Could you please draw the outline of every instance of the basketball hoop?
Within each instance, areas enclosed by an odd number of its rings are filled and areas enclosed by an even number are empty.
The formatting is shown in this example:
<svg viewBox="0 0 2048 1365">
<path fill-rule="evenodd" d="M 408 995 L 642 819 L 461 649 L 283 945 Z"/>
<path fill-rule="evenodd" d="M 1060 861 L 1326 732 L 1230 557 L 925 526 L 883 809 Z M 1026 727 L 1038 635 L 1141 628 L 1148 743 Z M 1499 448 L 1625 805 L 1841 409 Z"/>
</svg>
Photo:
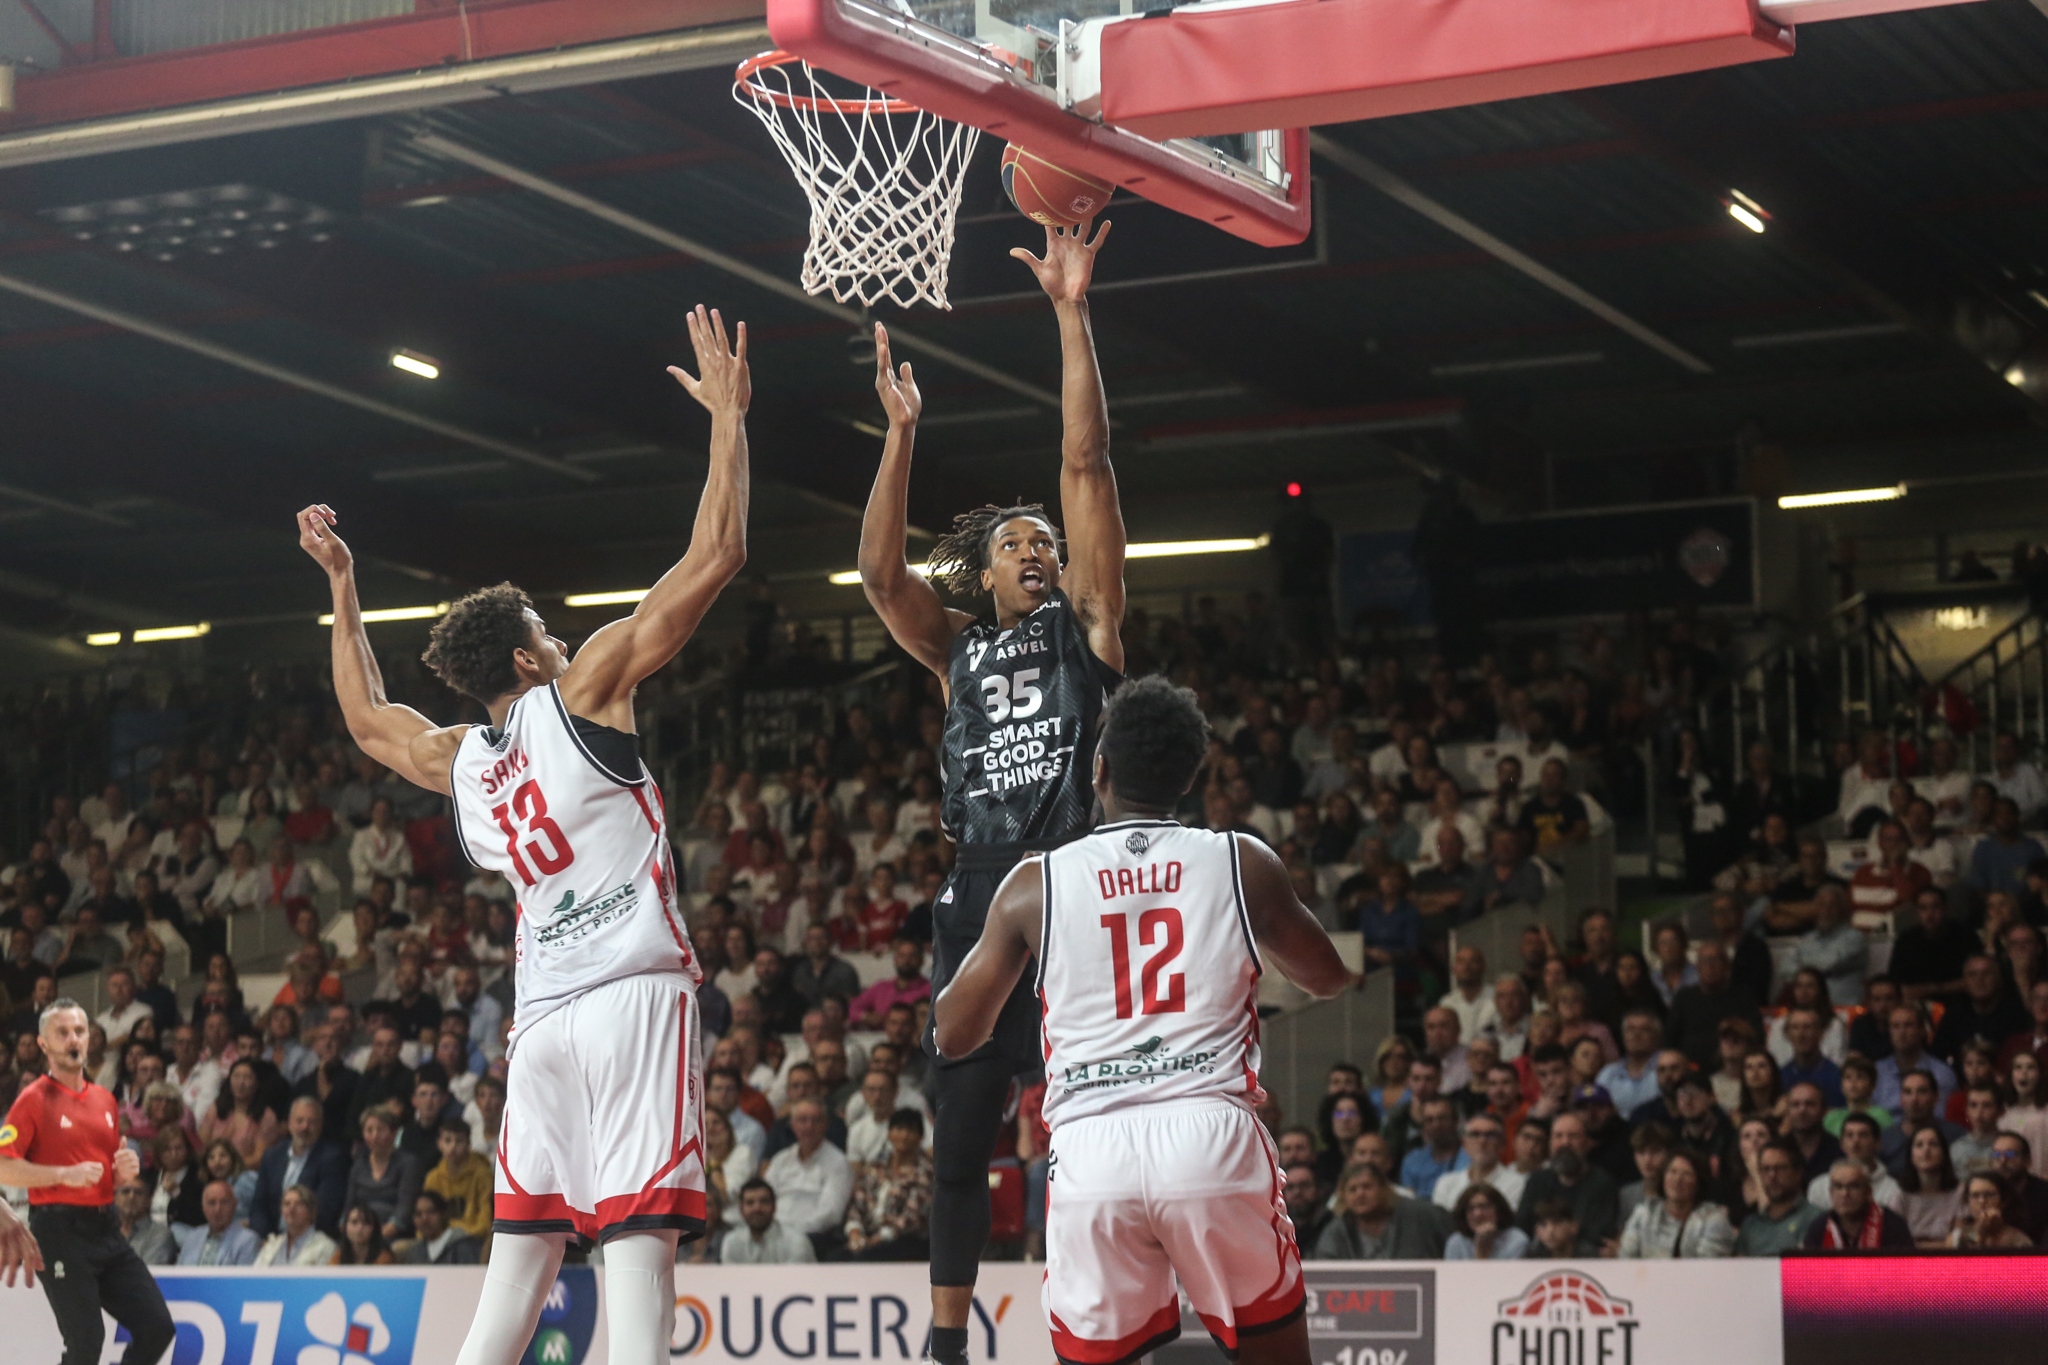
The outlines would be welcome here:
<svg viewBox="0 0 2048 1365">
<path fill-rule="evenodd" d="M 736 70 L 733 96 L 762 121 L 803 189 L 810 209 L 810 235 L 800 281 L 807 292 L 870 305 L 884 298 L 907 308 L 921 300 L 946 310 L 948 269 L 964 174 L 981 134 L 975 127 L 942 119 L 912 105 L 865 88 L 860 96 L 833 95 L 810 64 L 788 52 L 771 51 L 744 61 Z"/>
</svg>

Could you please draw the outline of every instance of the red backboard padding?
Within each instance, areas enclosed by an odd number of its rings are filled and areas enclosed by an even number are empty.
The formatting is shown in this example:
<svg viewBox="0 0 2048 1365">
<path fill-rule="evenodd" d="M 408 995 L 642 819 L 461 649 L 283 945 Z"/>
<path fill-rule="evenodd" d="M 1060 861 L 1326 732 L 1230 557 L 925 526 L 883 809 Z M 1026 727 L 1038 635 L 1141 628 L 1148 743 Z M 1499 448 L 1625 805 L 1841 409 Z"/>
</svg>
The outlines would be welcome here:
<svg viewBox="0 0 2048 1365">
<path fill-rule="evenodd" d="M 1101 37 L 1102 110 L 1106 121 L 1156 139 L 1344 122 L 1657 77 L 1793 54 L 1793 31 L 1759 15 L 1754 0 L 1289 0 L 1211 12 L 1184 12 L 1107 25 Z"/>
</svg>

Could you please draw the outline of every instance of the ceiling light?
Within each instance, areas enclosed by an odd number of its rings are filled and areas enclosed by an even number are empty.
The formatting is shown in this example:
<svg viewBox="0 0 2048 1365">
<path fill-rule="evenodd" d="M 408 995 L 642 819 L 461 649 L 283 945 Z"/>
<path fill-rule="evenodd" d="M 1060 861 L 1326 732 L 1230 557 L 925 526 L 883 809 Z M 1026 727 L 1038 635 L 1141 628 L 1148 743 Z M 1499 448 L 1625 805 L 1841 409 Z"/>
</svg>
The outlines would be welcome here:
<svg viewBox="0 0 2048 1365">
<path fill-rule="evenodd" d="M 428 380 L 438 379 L 440 367 L 437 361 L 423 354 L 403 348 L 392 351 L 390 362 L 392 367 Z"/>
<path fill-rule="evenodd" d="M 1902 482 L 1891 486 L 1783 496 L 1778 499 L 1778 505 L 1782 510 L 1898 500 L 1907 495 L 1907 485 Z"/>
<path fill-rule="evenodd" d="M 133 632 L 132 639 L 138 643 L 192 639 L 202 637 L 210 633 L 210 623 L 202 622 L 197 624 L 138 629 Z"/>
<path fill-rule="evenodd" d="M 859 585 L 862 580 L 858 570 L 847 570 L 830 574 L 828 580 L 831 584 L 841 586 Z M 930 567 L 927 562 L 909 565 L 911 571 L 922 577 L 929 577 Z"/>
<path fill-rule="evenodd" d="M 363 623 L 373 623 L 422 619 L 438 617 L 448 612 L 450 604 L 445 601 L 434 605 L 368 610 L 359 613 Z M 318 625 L 331 627 L 336 619 L 331 612 L 318 617 Z"/>
<path fill-rule="evenodd" d="M 429 194 L 402 202 L 400 207 L 415 208 L 432 206 L 450 202 L 453 196 L 446 194 Z"/>
<path fill-rule="evenodd" d="M 636 603 L 644 598 L 651 589 L 630 590 L 567 595 L 564 599 L 564 605 L 573 608 Z"/>
<path fill-rule="evenodd" d="M 85 636 L 85 643 L 90 646 L 102 647 L 119 645 L 123 638 L 123 632 L 118 631 L 91 633 Z"/>
<path fill-rule="evenodd" d="M 2027 372 L 2024 367 L 2016 363 L 2005 369 L 2002 376 L 2007 383 L 2015 387 L 2025 388 L 2027 380 Z"/>
<path fill-rule="evenodd" d="M 1137 559 L 1250 551 L 1265 548 L 1270 542 L 1270 536 L 1263 534 L 1256 537 L 1154 542 L 1137 542 L 1126 545 L 1125 554 L 1126 559 Z M 845 586 L 857 585 L 862 581 L 858 569 L 831 573 L 827 580 L 834 585 Z M 914 564 L 909 567 L 920 576 L 930 576 L 929 564 Z"/>
<path fill-rule="evenodd" d="M 1126 548 L 1126 559 L 1134 559 L 1251 551 L 1264 548 L 1270 543 L 1270 536 L 1263 534 L 1256 537 L 1158 542 L 1142 542 L 1129 544 Z"/>
<path fill-rule="evenodd" d="M 1753 232 L 1762 234 L 1772 215 L 1759 203 L 1739 190 L 1730 189 L 1729 198 L 1722 201 L 1730 216 Z"/>
</svg>

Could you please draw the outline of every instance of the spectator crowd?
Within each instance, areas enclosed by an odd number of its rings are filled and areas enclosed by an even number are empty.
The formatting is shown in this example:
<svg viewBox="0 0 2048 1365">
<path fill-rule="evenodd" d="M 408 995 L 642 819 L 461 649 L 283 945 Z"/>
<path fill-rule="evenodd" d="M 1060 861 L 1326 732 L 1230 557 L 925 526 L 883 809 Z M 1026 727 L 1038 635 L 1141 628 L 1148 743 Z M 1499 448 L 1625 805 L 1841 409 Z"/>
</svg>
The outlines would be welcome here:
<svg viewBox="0 0 2048 1365">
<path fill-rule="evenodd" d="M 2048 1231 L 2048 975 L 2041 964 L 2048 854 L 2028 831 L 2048 813 L 2048 787 L 2007 735 L 1989 773 L 1959 775 L 1946 740 L 1920 753 L 1875 738 L 1836 754 L 1837 792 L 1789 773 L 1759 744 L 1738 781 L 1714 771 L 1690 722 L 1719 660 L 1691 620 L 1587 630 L 1528 652 L 1516 669 L 1290 652 L 1256 602 L 1239 618 L 1204 599 L 1186 621 L 1130 615 L 1130 671 L 1170 671 L 1202 697 L 1213 742 L 1180 818 L 1270 842 L 1304 902 L 1333 930 L 1356 931 L 1367 969 L 1392 972 L 1400 1025 L 1371 1058 L 1334 1068 L 1314 1121 L 1292 1125 L 1267 1103 L 1300 1245 L 1316 1257 L 1712 1256 L 1837 1248 L 2032 1245 Z M 153 1264 L 469 1263 L 489 1256 L 491 1163 L 504 1106 L 514 912 L 509 885 L 461 864 L 441 799 L 401 782 L 353 749 L 319 685 L 254 679 L 245 698 L 93 793 L 53 790 L 23 847 L 0 855 L 1 1101 L 40 1068 L 36 1014 L 81 979 L 96 982 L 93 1063 L 144 1169 L 116 1198 L 124 1230 Z M 939 827 L 941 701 L 934 680 L 904 669 L 787 750 L 707 765 L 670 813 L 703 984 L 709 1234 L 681 1254 L 733 1263 L 925 1257 L 931 1189 L 926 952 L 954 848 Z M 1500 911 L 1557 905 L 1577 850 L 1640 810 L 1646 780 L 1673 796 L 1698 905 L 1656 920 L 1642 952 L 1610 910 L 1579 915 L 1569 935 L 1532 926 L 1512 963 L 1491 963 L 1452 932 Z M 999 1247 L 1036 1253 L 1047 1179 L 1041 1084 L 1015 1088 L 991 1179 Z"/>
</svg>

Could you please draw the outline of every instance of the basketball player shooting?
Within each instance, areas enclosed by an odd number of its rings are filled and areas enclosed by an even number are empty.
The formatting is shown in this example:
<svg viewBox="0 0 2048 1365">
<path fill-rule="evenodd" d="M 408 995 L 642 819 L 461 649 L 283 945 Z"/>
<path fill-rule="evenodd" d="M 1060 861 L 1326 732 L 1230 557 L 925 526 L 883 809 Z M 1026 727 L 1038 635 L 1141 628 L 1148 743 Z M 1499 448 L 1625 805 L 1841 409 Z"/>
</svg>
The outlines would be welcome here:
<svg viewBox="0 0 2048 1365">
<path fill-rule="evenodd" d="M 1089 763 L 1102 704 L 1121 679 L 1126 536 L 1108 450 L 1108 416 L 1092 338 L 1086 293 L 1109 223 L 1047 229 L 1044 257 L 1016 249 L 1053 302 L 1061 336 L 1063 426 L 1060 501 L 1066 544 L 1042 505 L 990 506 L 962 515 L 931 555 L 930 574 L 954 592 L 989 596 L 993 619 L 950 609 L 906 561 L 906 505 L 913 444 L 922 402 L 909 363 L 893 368 L 886 329 L 876 325 L 877 388 L 889 420 L 883 458 L 865 513 L 858 563 L 867 597 L 898 644 L 940 678 L 948 696 L 942 755 L 942 824 L 958 845 L 957 868 L 934 905 L 933 989 L 943 988 L 974 945 L 996 888 L 1021 857 L 1080 836 L 1090 825 Z M 1014 1077 L 1039 1071 L 1035 1004 L 1022 989 L 1009 995 L 988 1046 L 935 1064 L 934 1190 L 931 1214 L 932 1356 L 940 1365 L 965 1365 L 973 1289 L 991 1225 L 987 1172 Z"/>
<path fill-rule="evenodd" d="M 1194 694 L 1152 676 L 1123 687 L 1110 703 L 1092 774 L 1106 821 L 1087 837 L 1021 863 L 1002 884 L 977 945 L 933 1008 L 941 1055 L 963 1057 L 984 1044 L 1035 952 L 1047 1083 L 1043 1117 L 1051 1129 L 1043 1306 L 1057 1357 L 1068 1365 L 1124 1365 L 1180 1335 L 1179 1284 L 1221 1350 L 1245 1365 L 1309 1365 L 1300 1257 L 1283 1199 L 1277 1152 L 1255 1112 L 1261 1099 L 1257 983 L 1265 962 L 1320 999 L 1339 994 L 1352 980 L 1319 923 L 1296 898 L 1279 858 L 1252 836 L 1184 828 L 1170 815 L 1205 757 L 1208 731 Z"/>
<path fill-rule="evenodd" d="M 669 371 L 712 416 L 709 471 L 687 551 L 628 616 L 596 631 L 571 660 L 521 590 L 507 582 L 466 596 L 435 626 L 425 660 L 447 684 L 485 706 L 491 723 L 437 728 L 415 710 L 389 702 L 361 619 L 349 550 L 334 532 L 336 513 L 322 503 L 299 513 L 300 544 L 330 575 L 335 689 L 354 741 L 371 757 L 418 786 L 453 797 L 457 839 L 469 861 L 507 876 L 518 893 L 515 1021 L 508 1043 L 508 1092 L 495 1164 L 494 1241 L 487 1279 L 458 1365 L 514 1365 L 525 1350 L 570 1238 L 604 1245 L 610 1359 L 623 1365 L 666 1365 L 673 1326 L 675 1246 L 703 1232 L 705 1205 L 700 1109 L 702 1074 L 696 989 L 702 972 L 686 937 L 660 794 L 640 759 L 633 705 L 634 687 L 674 657 L 744 562 L 749 480 L 745 414 L 751 396 L 744 322 L 730 350 L 722 318 L 699 307 L 687 319 L 699 372 Z"/>
</svg>

